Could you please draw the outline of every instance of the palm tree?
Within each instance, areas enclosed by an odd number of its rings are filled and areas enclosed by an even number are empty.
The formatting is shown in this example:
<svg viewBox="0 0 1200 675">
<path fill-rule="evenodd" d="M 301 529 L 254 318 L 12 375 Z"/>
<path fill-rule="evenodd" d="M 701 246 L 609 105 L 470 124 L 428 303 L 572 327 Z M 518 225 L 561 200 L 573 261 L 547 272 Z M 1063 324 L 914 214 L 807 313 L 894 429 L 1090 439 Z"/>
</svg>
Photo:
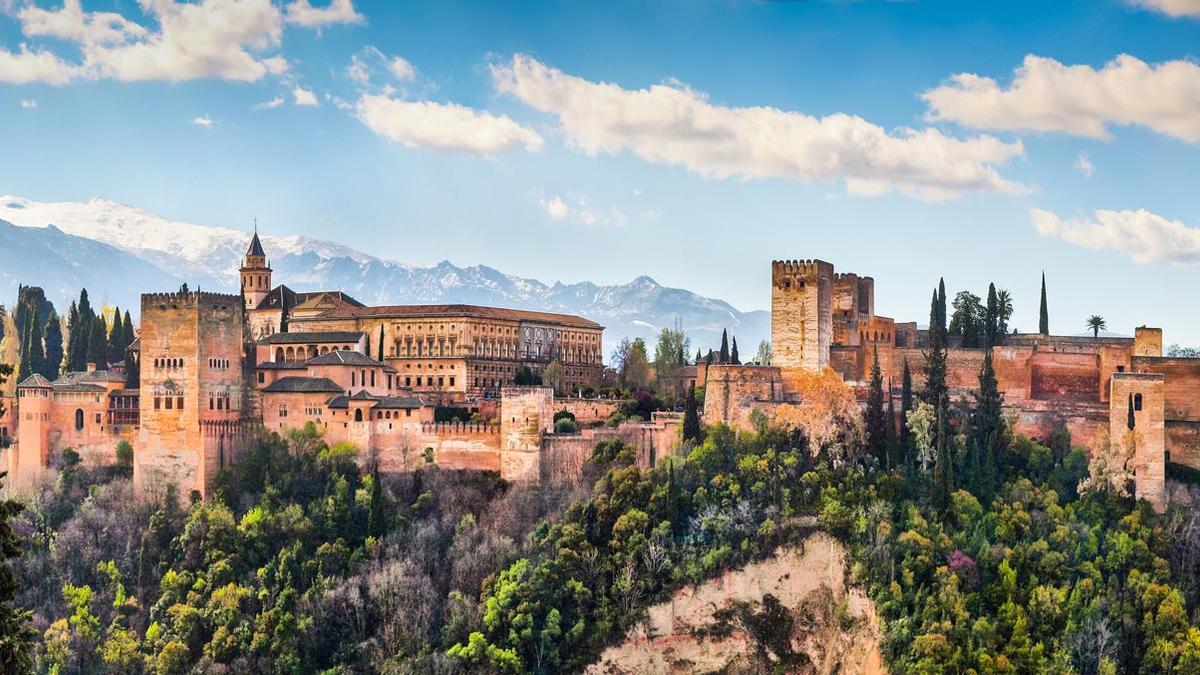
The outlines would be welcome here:
<svg viewBox="0 0 1200 675">
<path fill-rule="evenodd" d="M 1092 315 L 1087 319 L 1086 324 L 1089 328 L 1093 330 L 1094 338 L 1097 338 L 1100 331 L 1107 328 L 1104 318 L 1098 315 Z"/>
<path fill-rule="evenodd" d="M 1008 321 L 1011 317 L 1013 313 L 1013 304 L 1011 295 L 1006 289 L 998 289 L 996 294 L 997 306 L 997 313 L 1000 333 L 1007 333 Z"/>
</svg>

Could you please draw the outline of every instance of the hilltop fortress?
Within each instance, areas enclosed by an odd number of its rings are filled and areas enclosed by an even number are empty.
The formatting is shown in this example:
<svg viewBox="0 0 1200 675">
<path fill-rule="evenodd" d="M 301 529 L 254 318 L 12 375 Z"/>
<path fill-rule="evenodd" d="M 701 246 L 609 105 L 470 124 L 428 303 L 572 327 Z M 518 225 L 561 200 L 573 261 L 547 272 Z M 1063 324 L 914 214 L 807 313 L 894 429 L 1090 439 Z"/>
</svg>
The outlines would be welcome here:
<svg viewBox="0 0 1200 675">
<path fill-rule="evenodd" d="M 300 293 L 272 282 L 272 270 L 256 233 L 241 264 L 241 295 L 182 291 L 142 295 L 140 332 L 131 349 L 140 373 L 134 376 L 90 364 L 86 372 L 68 372 L 53 382 L 34 374 L 18 384 L 16 401 L 0 426 L 15 442 L 6 454 L 11 487 L 20 492 L 36 485 L 66 447 L 74 449 L 87 464 L 116 464 L 116 446 L 124 440 L 133 448 L 133 480 L 138 491 L 155 492 L 174 484 L 182 497 L 206 497 L 219 470 L 238 458 L 264 431 L 284 433 L 313 422 L 329 443 L 351 442 L 387 471 L 403 471 L 431 462 L 443 467 L 493 470 L 512 480 L 565 479 L 576 475 L 598 440 L 616 436 L 638 447 L 643 465 L 675 443 L 677 420 L 670 414 L 654 421 L 555 435 L 553 412 L 570 409 L 582 423 L 608 417 L 617 403 L 555 398 L 550 387 L 514 386 L 524 368 L 536 374 L 557 363 L 564 386 L 594 384 L 600 379 L 602 326 L 577 316 L 467 305 L 425 305 L 368 307 L 341 291 Z M 437 405 L 455 408 L 457 421 L 435 421 Z"/>
<path fill-rule="evenodd" d="M 1200 359 L 1164 358 L 1161 328 L 1138 327 L 1133 338 L 1097 338 L 1026 334 L 1005 335 L 1003 344 L 992 348 L 994 368 L 1006 411 L 1014 417 L 1016 432 L 1044 440 L 1062 424 L 1070 431 L 1073 442 L 1093 452 L 1109 452 L 1133 474 L 1136 494 L 1161 510 L 1168 504 L 1164 470 L 1168 461 L 1200 469 Z M 897 400 L 905 361 L 919 390 L 928 332 L 875 313 L 873 278 L 849 273 L 835 273 L 833 265 L 816 259 L 772 262 L 772 366 L 713 365 L 705 375 L 705 422 L 749 427 L 751 411 L 759 410 L 770 418 L 782 415 L 787 407 L 804 405 L 796 374 L 832 368 L 846 381 L 865 389 L 876 352 L 886 385 Z M 948 383 L 954 398 L 976 388 L 985 350 L 951 345 L 948 350 Z M 1136 424 L 1128 431 L 1128 410 L 1132 404 Z"/>
</svg>

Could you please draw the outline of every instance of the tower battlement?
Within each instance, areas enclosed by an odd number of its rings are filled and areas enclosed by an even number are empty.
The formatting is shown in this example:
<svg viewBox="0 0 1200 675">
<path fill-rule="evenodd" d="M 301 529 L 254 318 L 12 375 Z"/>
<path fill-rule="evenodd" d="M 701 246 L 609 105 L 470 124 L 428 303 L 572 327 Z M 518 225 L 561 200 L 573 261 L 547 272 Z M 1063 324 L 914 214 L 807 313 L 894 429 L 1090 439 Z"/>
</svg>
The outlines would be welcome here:
<svg viewBox="0 0 1200 675">
<path fill-rule="evenodd" d="M 150 308 L 166 309 L 165 305 L 171 305 L 175 308 L 181 307 L 192 307 L 200 305 L 212 308 L 224 308 L 231 305 L 240 306 L 242 302 L 240 295 L 196 291 L 170 292 L 146 293 L 141 295 L 141 307 L 143 311 Z"/>
<path fill-rule="evenodd" d="M 822 273 L 833 274 L 833 264 L 816 259 L 806 259 L 802 260 L 778 260 L 772 261 L 772 278 L 777 286 L 788 280 L 810 282 L 815 282 Z"/>
<path fill-rule="evenodd" d="M 784 368 L 800 368 L 818 371 L 828 364 L 832 332 L 831 312 L 835 274 L 833 264 L 817 259 L 781 260 L 772 262 L 772 344 L 775 355 L 772 363 Z"/>
</svg>

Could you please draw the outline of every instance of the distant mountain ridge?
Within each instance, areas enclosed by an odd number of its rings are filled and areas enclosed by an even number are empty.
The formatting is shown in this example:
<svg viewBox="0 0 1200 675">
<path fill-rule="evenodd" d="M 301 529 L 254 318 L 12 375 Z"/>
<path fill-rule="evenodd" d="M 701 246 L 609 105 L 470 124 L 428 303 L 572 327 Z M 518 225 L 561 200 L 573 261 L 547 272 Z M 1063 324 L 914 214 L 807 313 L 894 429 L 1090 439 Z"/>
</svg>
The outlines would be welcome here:
<svg viewBox="0 0 1200 675">
<path fill-rule="evenodd" d="M 658 331 L 680 319 L 695 348 L 717 348 L 723 327 L 737 337 L 741 353 L 747 358 L 769 334 L 769 311 L 742 312 L 723 300 L 702 297 L 687 290 L 665 287 L 645 275 L 621 285 L 600 285 L 588 282 L 551 284 L 507 274 L 483 265 L 460 267 L 446 260 L 432 266 L 411 265 L 372 256 L 335 242 L 296 236 L 261 236 L 273 267 L 275 283 L 284 283 L 297 290 L 344 290 L 367 304 L 469 303 L 576 314 L 605 324 L 605 357 L 624 336 L 647 338 L 651 350 Z M 0 236 L 0 282 L 10 289 L 0 299 L 11 301 L 18 283 L 41 285 L 58 306 L 85 285 L 94 298 L 136 311 L 140 292 L 176 288 L 184 279 L 193 287 L 235 291 L 239 285 L 237 270 L 251 234 L 239 230 L 173 221 L 145 210 L 96 197 L 85 202 L 42 202 L 0 195 Z"/>
</svg>

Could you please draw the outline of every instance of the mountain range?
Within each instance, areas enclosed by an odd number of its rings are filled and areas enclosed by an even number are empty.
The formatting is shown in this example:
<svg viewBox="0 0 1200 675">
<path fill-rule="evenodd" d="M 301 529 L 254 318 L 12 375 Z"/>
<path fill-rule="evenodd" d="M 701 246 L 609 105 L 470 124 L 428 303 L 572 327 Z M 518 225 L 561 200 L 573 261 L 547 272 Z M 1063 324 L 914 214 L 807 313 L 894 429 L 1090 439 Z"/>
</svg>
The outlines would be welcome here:
<svg viewBox="0 0 1200 675">
<path fill-rule="evenodd" d="M 446 260 L 431 266 L 418 266 L 376 257 L 332 241 L 295 236 L 261 237 L 274 269 L 274 283 L 285 283 L 296 290 L 343 290 L 366 304 L 465 303 L 576 314 L 604 324 L 606 356 L 623 337 L 644 337 L 652 351 L 658 331 L 680 320 L 695 348 L 717 348 L 723 328 L 737 337 L 743 357 L 752 356 L 760 340 L 769 338 L 769 311 L 742 311 L 722 300 L 703 297 L 684 289 L 665 287 L 644 274 L 622 285 L 548 283 L 507 274 L 483 265 L 460 267 Z M 0 285 L 6 298 L 15 298 L 18 284 L 42 286 L 61 312 L 83 286 L 94 300 L 137 311 L 140 292 L 175 289 L 185 280 L 191 287 L 231 292 L 238 289 L 238 269 L 251 234 L 240 230 L 174 221 L 143 209 L 99 198 L 81 202 L 42 202 L 0 195 Z"/>
</svg>

